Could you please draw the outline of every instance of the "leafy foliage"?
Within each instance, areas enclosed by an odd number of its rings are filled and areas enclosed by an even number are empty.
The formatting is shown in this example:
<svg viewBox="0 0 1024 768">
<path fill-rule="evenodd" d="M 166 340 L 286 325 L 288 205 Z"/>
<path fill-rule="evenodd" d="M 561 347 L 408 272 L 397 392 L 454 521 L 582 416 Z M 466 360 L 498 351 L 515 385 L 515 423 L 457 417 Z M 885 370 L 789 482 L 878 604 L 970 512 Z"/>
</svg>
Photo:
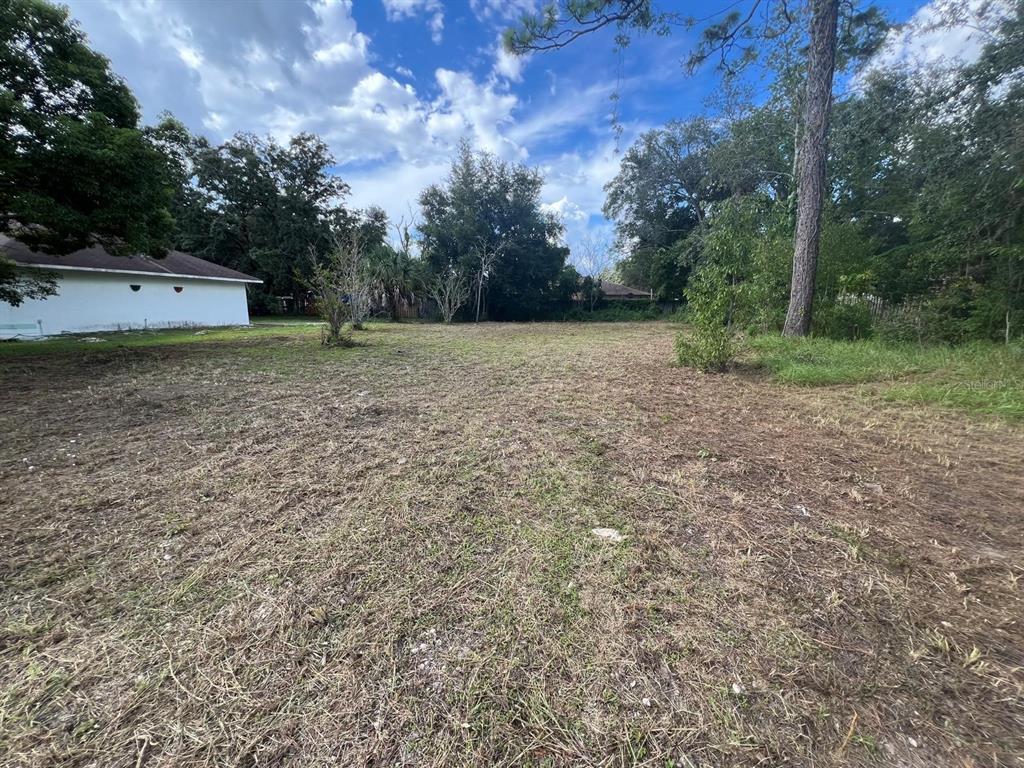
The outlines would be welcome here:
<svg viewBox="0 0 1024 768">
<path fill-rule="evenodd" d="M 318 314 L 325 323 L 320 342 L 325 346 L 352 346 L 352 327 L 349 321 L 351 314 L 351 307 L 347 300 L 345 285 L 348 274 L 348 265 L 342 248 L 332 250 L 326 259 L 320 260 L 311 253 L 309 277 L 304 280 L 305 286 L 310 290 L 314 297 Z"/>
<path fill-rule="evenodd" d="M 692 327 L 692 332 L 681 331 L 676 337 L 676 352 L 679 363 L 709 372 L 722 371 L 732 359 L 735 349 L 732 332 L 729 322 L 729 312 L 732 298 L 727 271 L 720 265 L 707 265 L 696 274 L 687 289 L 688 307 L 688 319 Z"/>
<path fill-rule="evenodd" d="M 0 302 L 4 302 L 13 306 L 19 306 L 25 299 L 43 299 L 56 293 L 57 289 L 56 281 L 52 273 L 32 270 L 19 269 L 15 263 L 0 254 Z"/>
<path fill-rule="evenodd" d="M 174 207 L 177 221 L 176 244 L 182 249 L 219 264 L 257 276 L 264 281 L 261 291 L 268 296 L 290 296 L 297 305 L 303 291 L 303 281 L 311 276 L 310 248 L 318 260 L 328 257 L 338 238 L 346 239 L 359 221 L 359 216 L 343 207 L 349 185 L 329 171 L 335 162 L 324 140 L 311 134 L 299 134 L 283 145 L 272 139 L 241 133 L 218 146 L 211 146 L 205 139 L 193 137 L 174 119 L 167 115 L 152 134 L 176 164 L 179 185 Z M 382 211 L 374 210 L 360 226 L 368 228 L 360 238 L 368 251 L 384 241 L 387 220 Z"/>
<path fill-rule="evenodd" d="M 1009 341 L 1024 334 L 1024 151 L 1020 128 L 1024 123 L 1024 87 L 1019 52 L 1024 44 L 1024 5 L 1016 2 L 998 25 L 990 25 L 987 43 L 976 63 L 923 72 L 892 67 L 862 72 L 858 88 L 837 100 L 828 160 L 828 176 L 811 332 L 849 340 L 878 334 L 891 339 L 959 343 L 973 339 Z M 781 328 L 790 276 L 787 242 L 793 237 L 793 148 L 798 144 L 800 87 L 804 75 L 796 29 L 787 29 L 769 46 L 762 38 L 755 53 L 774 73 L 767 100 L 755 106 L 745 102 L 740 91 L 724 94 L 718 119 L 671 124 L 643 135 L 625 154 L 619 174 L 607 187 L 606 214 L 614 218 L 624 256 L 616 271 L 624 282 L 655 290 L 662 299 L 700 296 L 717 286 L 730 295 L 727 325 L 764 333 Z M 842 23 L 837 66 L 851 68 L 876 48 L 884 25 L 876 12 L 850 14 Z M 705 52 L 724 40 L 731 23 L 708 32 Z M 701 270 L 724 270 L 726 280 L 699 278 Z M 733 47 L 730 62 L 742 65 L 745 53 Z"/>
<path fill-rule="evenodd" d="M 126 84 L 110 70 L 108 59 L 92 50 L 65 8 L 37 0 L 7 0 L 0 4 L 0 212 L 0 230 L 47 251 L 61 255 L 98 242 L 113 254 L 144 253 L 161 257 L 170 243 L 173 223 L 169 209 L 173 182 L 164 156 L 138 127 L 138 106 Z M 0 287 L 7 302 L 32 294 L 31 284 L 6 277 Z"/>
<path fill-rule="evenodd" d="M 564 313 L 560 319 L 575 322 L 627 322 L 662 320 L 666 315 L 658 305 L 646 302 L 608 301 L 593 310 L 588 309 L 576 308 Z"/>
<path fill-rule="evenodd" d="M 543 180 L 538 170 L 502 161 L 487 153 L 475 152 L 464 142 L 457 152 L 446 180 L 425 190 L 420 197 L 422 221 L 419 227 L 422 251 L 433 274 L 446 275 L 453 270 L 472 280 L 481 270 L 481 253 L 492 254 L 483 290 L 487 317 L 496 320 L 523 320 L 541 316 L 562 298 L 561 280 L 568 249 L 556 244 L 562 229 L 556 218 L 542 210 L 540 196 Z"/>
</svg>

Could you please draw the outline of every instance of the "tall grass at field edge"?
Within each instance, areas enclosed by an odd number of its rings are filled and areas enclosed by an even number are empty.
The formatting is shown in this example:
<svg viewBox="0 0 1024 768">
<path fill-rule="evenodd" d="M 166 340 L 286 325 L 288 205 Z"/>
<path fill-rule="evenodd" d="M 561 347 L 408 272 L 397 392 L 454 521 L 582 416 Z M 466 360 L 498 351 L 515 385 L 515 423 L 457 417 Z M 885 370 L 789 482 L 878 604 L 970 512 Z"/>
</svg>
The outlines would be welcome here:
<svg viewBox="0 0 1024 768">
<path fill-rule="evenodd" d="M 876 340 L 840 341 L 823 338 L 794 339 L 768 335 L 750 338 L 746 345 L 755 362 L 769 370 L 777 381 L 804 386 L 822 386 L 879 382 L 893 382 L 884 395 L 887 399 L 931 403 L 1015 419 L 1024 419 L 1024 346 L 977 343 L 956 347 L 935 345 L 889 344 Z"/>
</svg>

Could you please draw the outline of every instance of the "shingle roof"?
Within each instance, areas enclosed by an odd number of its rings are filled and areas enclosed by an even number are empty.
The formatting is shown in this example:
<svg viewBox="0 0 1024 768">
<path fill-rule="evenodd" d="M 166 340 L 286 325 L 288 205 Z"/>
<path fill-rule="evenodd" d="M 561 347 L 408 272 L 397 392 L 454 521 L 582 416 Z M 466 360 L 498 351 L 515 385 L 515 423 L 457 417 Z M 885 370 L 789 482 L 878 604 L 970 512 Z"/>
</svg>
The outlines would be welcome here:
<svg viewBox="0 0 1024 768">
<path fill-rule="evenodd" d="M 651 292 L 634 288 L 602 279 L 600 284 L 601 290 L 606 297 L 611 298 L 634 298 L 651 299 Z"/>
<path fill-rule="evenodd" d="M 114 256 L 98 245 L 59 256 L 32 250 L 22 242 L 0 235 L 0 248 L 6 256 L 21 266 L 48 268 L 63 270 L 106 271 L 233 281 L 260 283 L 260 279 L 251 276 L 179 251 L 169 251 L 165 257 L 158 259 L 142 255 L 124 256 Z"/>
</svg>

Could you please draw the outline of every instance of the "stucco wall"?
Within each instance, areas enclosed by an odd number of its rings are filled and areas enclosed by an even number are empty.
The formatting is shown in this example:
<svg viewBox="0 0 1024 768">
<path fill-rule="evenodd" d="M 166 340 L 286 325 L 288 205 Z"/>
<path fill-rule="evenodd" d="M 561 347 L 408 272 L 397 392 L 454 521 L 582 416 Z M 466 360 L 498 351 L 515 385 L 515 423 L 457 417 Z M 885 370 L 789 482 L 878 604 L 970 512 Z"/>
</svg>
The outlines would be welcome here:
<svg viewBox="0 0 1024 768">
<path fill-rule="evenodd" d="M 123 274 L 76 272 L 59 272 L 58 277 L 58 294 L 43 300 L 28 300 L 16 308 L 0 301 L 0 338 L 25 337 L 96 331 L 191 326 L 247 325 L 249 321 L 244 283 L 236 282 Z M 130 285 L 139 285 L 139 291 L 133 291 Z M 174 291 L 175 286 L 182 287 L 181 293 Z"/>
</svg>

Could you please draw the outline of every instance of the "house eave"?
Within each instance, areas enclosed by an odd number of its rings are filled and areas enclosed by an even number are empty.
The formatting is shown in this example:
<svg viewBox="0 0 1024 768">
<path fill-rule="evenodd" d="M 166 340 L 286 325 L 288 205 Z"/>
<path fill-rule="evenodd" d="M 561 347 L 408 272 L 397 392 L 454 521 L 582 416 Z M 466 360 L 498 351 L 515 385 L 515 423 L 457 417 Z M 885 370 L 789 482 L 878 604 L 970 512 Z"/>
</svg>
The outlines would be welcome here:
<svg viewBox="0 0 1024 768">
<path fill-rule="evenodd" d="M 67 265 L 50 265 L 30 264 L 14 261 L 19 267 L 35 269 L 46 271 L 56 271 L 102 273 L 137 275 L 151 277 L 196 280 L 204 280 L 253 284 L 260 284 L 264 281 L 254 278 L 237 278 L 181 274 L 165 272 L 156 272 L 137 270 L 127 270 L 90 267 L 82 267 Z"/>
</svg>

